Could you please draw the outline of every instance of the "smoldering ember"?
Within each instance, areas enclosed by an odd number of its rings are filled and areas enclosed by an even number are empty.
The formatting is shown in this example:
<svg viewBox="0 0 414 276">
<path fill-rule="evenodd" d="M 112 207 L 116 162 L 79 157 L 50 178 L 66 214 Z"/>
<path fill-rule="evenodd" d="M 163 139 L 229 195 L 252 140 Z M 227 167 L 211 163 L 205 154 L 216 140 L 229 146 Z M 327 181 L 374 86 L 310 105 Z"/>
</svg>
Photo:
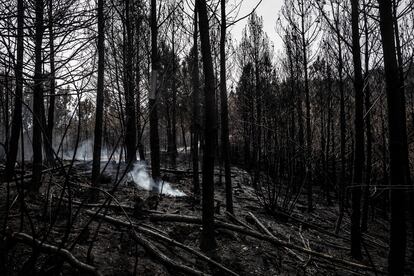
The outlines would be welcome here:
<svg viewBox="0 0 414 276">
<path fill-rule="evenodd" d="M 414 0 L 168 0 L 0 0 L 0 275 L 115 275 L 393 275 L 414 275 L 414 52 Z"/>
</svg>

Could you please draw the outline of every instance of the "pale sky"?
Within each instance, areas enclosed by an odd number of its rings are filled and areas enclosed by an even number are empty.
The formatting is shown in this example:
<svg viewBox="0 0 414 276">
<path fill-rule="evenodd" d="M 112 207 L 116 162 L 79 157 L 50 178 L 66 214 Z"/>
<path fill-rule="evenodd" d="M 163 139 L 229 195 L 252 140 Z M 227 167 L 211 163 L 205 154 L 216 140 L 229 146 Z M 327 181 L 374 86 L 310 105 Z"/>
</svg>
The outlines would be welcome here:
<svg viewBox="0 0 414 276">
<path fill-rule="evenodd" d="M 262 2 L 255 12 L 259 15 L 263 17 L 264 30 L 268 35 L 270 39 L 274 44 L 276 53 L 282 49 L 282 42 L 279 36 L 276 32 L 276 21 L 278 17 L 281 7 L 283 3 L 283 0 L 262 0 Z M 238 17 L 242 17 L 251 12 L 260 0 L 244 0 L 241 7 Z M 237 23 L 235 26 L 232 26 L 231 32 L 234 39 L 240 42 L 243 29 L 247 23 L 247 18 Z"/>
</svg>

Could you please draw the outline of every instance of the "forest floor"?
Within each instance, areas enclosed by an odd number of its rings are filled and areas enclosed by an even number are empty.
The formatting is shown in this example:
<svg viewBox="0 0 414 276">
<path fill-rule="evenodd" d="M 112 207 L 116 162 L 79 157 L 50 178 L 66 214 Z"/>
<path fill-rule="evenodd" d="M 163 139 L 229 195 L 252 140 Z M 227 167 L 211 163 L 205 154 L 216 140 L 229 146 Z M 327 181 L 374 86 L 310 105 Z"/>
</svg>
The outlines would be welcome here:
<svg viewBox="0 0 414 276">
<path fill-rule="evenodd" d="M 234 190 L 234 208 L 236 220 L 225 213 L 225 204 L 224 184 L 220 184 L 220 170 L 216 170 L 216 221 L 237 226 L 233 229 L 219 226 L 216 230 L 217 252 L 209 255 L 210 261 L 177 245 L 184 245 L 199 253 L 201 226 L 197 218 L 201 218 L 201 204 L 195 204 L 193 198 L 188 196 L 179 197 L 159 196 L 139 188 L 125 178 L 112 194 L 117 166 L 110 167 L 108 172 L 112 177 L 100 186 L 101 191 L 97 202 L 79 207 L 79 203 L 89 194 L 90 165 L 80 162 L 75 165 L 70 178 L 72 207 L 64 200 L 58 208 L 60 194 L 65 183 L 63 174 L 55 171 L 46 173 L 40 194 L 28 194 L 25 198 L 27 212 L 21 225 L 21 201 L 17 197 L 16 185 L 10 184 L 9 203 L 10 208 L 6 232 L 10 234 L 10 241 L 16 232 L 23 232 L 33 236 L 34 229 L 38 240 L 44 239 L 47 244 L 57 246 L 63 241 L 68 250 L 75 240 L 78 240 L 70 251 L 77 260 L 97 268 L 102 275 L 182 275 L 202 273 L 206 275 L 229 275 L 212 263 L 212 259 L 238 275 L 383 275 L 387 270 L 389 221 L 378 217 L 369 221 L 369 229 L 363 236 L 363 260 L 359 262 L 350 258 L 350 214 L 345 214 L 339 234 L 335 235 L 334 230 L 338 215 L 338 205 L 326 206 L 322 193 L 315 189 L 315 209 L 311 214 L 304 211 L 305 198 L 300 197 L 290 219 L 278 219 L 264 211 L 251 184 L 251 177 L 246 171 L 232 166 L 232 178 Z M 53 271 L 59 271 L 58 260 L 65 260 L 62 270 L 64 275 L 87 275 L 66 262 L 66 257 L 57 258 L 50 252 L 34 259 L 29 242 L 8 242 L 3 236 L 0 246 L 0 275 L 62 275 Z M 191 196 L 192 182 L 191 173 L 184 173 L 186 165 L 181 165 L 178 173 L 164 170 L 163 174 L 173 187 Z M 0 209 L 1 227 L 4 227 L 7 186 L 4 182 L 0 187 Z M 99 208 L 109 196 L 113 198 L 110 208 Z M 114 221 L 91 216 L 99 210 Z M 412 261 L 407 263 L 407 275 L 414 275 L 414 265 Z M 236 230 L 240 228 L 259 234 L 260 238 Z M 255 218 L 269 231 L 259 227 Z M 322 257 L 308 252 L 324 253 Z M 57 221 L 50 227 L 56 214 Z M 73 224 L 67 232 L 68 222 Z M 66 191 L 63 198 L 69 198 Z M 160 239 L 157 234 L 163 237 L 169 239 Z M 273 236 L 269 243 L 269 235 Z M 274 241 L 282 241 L 282 245 Z M 184 267 L 191 269 L 186 272 Z"/>
</svg>

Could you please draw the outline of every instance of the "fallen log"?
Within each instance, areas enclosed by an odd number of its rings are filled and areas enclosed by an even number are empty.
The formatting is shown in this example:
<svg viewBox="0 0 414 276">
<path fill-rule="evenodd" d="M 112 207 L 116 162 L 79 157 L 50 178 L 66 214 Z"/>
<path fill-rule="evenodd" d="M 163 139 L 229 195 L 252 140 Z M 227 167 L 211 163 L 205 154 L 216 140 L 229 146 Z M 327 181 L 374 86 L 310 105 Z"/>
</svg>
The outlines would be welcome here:
<svg viewBox="0 0 414 276">
<path fill-rule="evenodd" d="M 257 226 L 266 234 L 275 238 L 276 238 L 264 225 L 260 222 L 256 216 L 255 216 L 250 212 L 248 212 L 249 216 L 253 219 Z"/>
<path fill-rule="evenodd" d="M 133 230 L 131 234 L 133 239 L 138 243 L 151 255 L 158 259 L 161 263 L 170 268 L 172 268 L 190 275 L 203 276 L 209 275 L 197 270 L 181 264 L 174 261 L 167 256 L 161 251 L 152 243 L 141 235 L 136 232 L 134 226 L 130 220 L 129 221 L 124 223 L 126 224 L 121 224 L 121 226 L 125 226 L 130 228 Z M 97 212 L 86 210 L 85 212 L 93 218 L 100 218 L 105 219 L 106 216 L 102 215 Z M 111 222 L 115 224 L 116 219 L 112 218 Z"/>
<path fill-rule="evenodd" d="M 167 256 L 162 252 L 153 244 L 141 235 L 137 233 L 134 231 L 132 231 L 132 237 L 133 239 L 147 250 L 147 252 L 155 257 L 162 263 L 168 267 L 172 268 L 190 275 L 195 275 L 200 276 L 209 275 L 202 272 L 184 265 L 178 263 L 174 261 Z"/>
<path fill-rule="evenodd" d="M 233 224 L 215 221 L 215 227 L 219 228 L 223 228 L 235 231 L 262 240 L 267 241 L 278 246 L 286 247 L 303 253 L 308 254 L 323 260 L 334 263 L 337 263 L 363 270 L 375 272 L 382 274 L 386 274 L 386 272 L 378 270 L 374 268 L 350 261 L 333 257 L 333 256 L 301 247 L 278 239 L 274 237 L 267 235 L 260 234 L 259 232 L 244 228 Z M 162 214 L 151 214 L 149 220 L 156 221 L 182 222 L 187 223 L 202 224 L 202 219 L 197 217 L 168 214 L 160 215 Z"/>
<path fill-rule="evenodd" d="M 102 273 L 95 267 L 80 261 L 70 252 L 68 250 L 51 245 L 40 241 L 25 233 L 17 232 L 19 233 L 12 233 L 10 236 L 11 239 L 18 242 L 21 242 L 27 245 L 35 247 L 42 252 L 47 253 L 51 253 L 59 255 L 61 257 L 71 265 L 79 270 L 90 273 L 90 274 L 98 276 L 102 276 Z"/>
<path fill-rule="evenodd" d="M 319 226 L 305 221 L 299 218 L 298 218 L 286 213 L 282 213 L 290 219 L 309 228 L 316 230 L 319 232 L 324 234 L 330 236 L 337 238 L 344 239 L 342 240 L 350 241 L 351 240 L 347 237 L 341 236 L 327 230 Z"/>
<path fill-rule="evenodd" d="M 254 221 L 259 228 L 266 234 L 274 238 L 276 238 L 259 220 L 259 219 L 250 212 L 247 212 Z M 285 250 L 298 259 L 302 262 L 304 262 L 304 259 L 300 256 L 291 250 L 290 248 L 284 247 Z"/>
<path fill-rule="evenodd" d="M 176 246 L 185 250 L 188 252 L 197 256 L 220 269 L 221 270 L 228 273 L 229 275 L 238 276 L 238 274 L 234 272 L 200 252 L 195 250 L 194 249 L 179 242 L 166 236 L 156 232 L 146 226 L 134 225 L 132 226 L 141 233 L 145 233 L 158 239 L 169 243 L 172 245 Z M 130 223 L 108 216 L 98 214 L 97 217 L 103 219 L 108 222 L 119 226 L 132 227 Z M 92 216 L 96 213 L 86 210 L 87 214 Z M 157 231 L 161 231 L 157 229 Z"/>
<path fill-rule="evenodd" d="M 247 224 L 240 220 L 234 215 L 226 211 L 226 215 L 227 215 L 232 219 L 238 223 L 242 226 L 243 226 L 251 230 L 255 230 Z"/>
</svg>

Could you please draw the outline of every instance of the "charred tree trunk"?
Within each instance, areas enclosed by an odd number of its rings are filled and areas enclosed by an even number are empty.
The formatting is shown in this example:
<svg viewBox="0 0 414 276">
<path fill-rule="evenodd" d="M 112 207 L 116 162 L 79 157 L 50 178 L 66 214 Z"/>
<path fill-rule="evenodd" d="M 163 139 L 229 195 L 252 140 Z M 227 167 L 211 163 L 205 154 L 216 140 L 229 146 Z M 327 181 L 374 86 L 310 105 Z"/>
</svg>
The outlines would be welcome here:
<svg viewBox="0 0 414 276">
<path fill-rule="evenodd" d="M 363 83 L 361 59 L 360 39 L 359 28 L 359 0 L 351 0 L 352 12 L 352 51 L 354 70 L 355 109 L 355 122 L 354 126 L 355 136 L 355 147 L 354 170 L 352 194 L 352 204 L 351 227 L 351 254 L 354 259 L 362 259 L 361 246 L 361 231 L 360 224 L 361 212 L 360 208 L 361 202 L 361 186 L 363 178 L 364 156 L 364 131 L 363 112 L 364 108 L 363 95 Z"/>
<path fill-rule="evenodd" d="M 132 6 L 131 5 L 130 0 L 125 0 L 125 19 L 126 39 L 124 36 L 124 45 L 126 44 L 124 52 L 124 85 L 125 99 L 126 131 L 125 135 L 126 155 L 126 159 L 127 163 L 131 163 L 136 161 L 136 122 L 135 103 L 134 90 L 133 67 L 133 35 L 131 15 Z"/>
<path fill-rule="evenodd" d="M 389 176 L 387 166 L 388 162 L 387 149 L 386 141 L 387 143 L 386 135 L 385 116 L 383 111 L 381 108 L 381 143 L 381 151 L 382 159 L 381 166 L 383 174 L 382 180 L 382 184 L 385 186 L 389 186 Z M 383 197 L 382 204 L 383 209 L 382 207 L 383 214 L 385 218 L 388 218 L 389 206 L 389 192 L 387 192 Z"/>
<path fill-rule="evenodd" d="M 46 134 L 44 140 L 45 140 L 44 147 L 45 145 L 45 150 L 47 161 L 50 165 L 54 165 L 53 139 L 55 104 L 56 79 L 55 64 L 55 50 L 54 41 L 53 18 L 53 0 L 49 0 L 49 7 L 48 12 L 49 22 L 48 26 L 49 32 L 49 37 L 50 59 L 50 74 L 49 81 L 50 83 L 48 115 L 47 119 Z"/>
<path fill-rule="evenodd" d="M 172 28 L 172 83 L 172 96 L 171 119 L 171 137 L 170 153 L 171 164 L 174 168 L 176 167 L 177 149 L 177 130 L 176 132 L 177 124 L 176 106 L 177 104 L 177 89 L 176 80 L 177 76 L 176 63 L 175 55 L 176 57 L 175 48 L 175 15 L 173 11 Z"/>
<path fill-rule="evenodd" d="M 340 226 L 343 218 L 344 212 L 346 184 L 345 182 L 346 160 L 345 156 L 346 148 L 346 127 L 345 104 L 344 88 L 343 71 L 344 64 L 343 62 L 342 47 L 342 43 L 340 35 L 338 23 L 336 23 L 336 34 L 338 46 L 338 70 L 339 80 L 340 102 L 340 154 L 341 166 L 340 170 L 339 191 L 339 216 L 336 224 L 335 231 L 336 234 L 339 233 Z"/>
<path fill-rule="evenodd" d="M 388 114 L 389 139 L 391 186 L 408 185 L 410 181 L 407 173 L 408 169 L 407 134 L 406 128 L 405 97 L 402 89 L 403 81 L 400 77 L 396 56 L 395 39 L 393 24 L 392 0 L 379 0 L 380 22 L 384 60 Z M 390 275 L 404 275 L 405 256 L 406 246 L 406 233 L 405 210 L 406 204 L 405 191 L 398 189 L 391 189 L 391 220 L 390 241 L 389 264 L 388 270 Z"/>
<path fill-rule="evenodd" d="M 42 56 L 42 46 L 44 30 L 44 4 L 43 0 L 36 0 L 35 5 L 35 61 L 34 78 L 33 101 L 33 139 L 32 141 L 33 151 L 32 188 L 36 190 L 40 187 L 41 184 L 43 160 L 42 145 L 42 133 L 44 114 L 43 91 L 43 76 L 42 67 L 43 63 Z"/>
<path fill-rule="evenodd" d="M 105 25 L 104 10 L 105 0 L 98 0 L 97 14 L 98 18 L 98 39 L 97 43 L 98 55 L 98 69 L 97 84 L 96 107 L 95 123 L 94 138 L 93 159 L 92 170 L 92 183 L 94 186 L 99 185 L 101 156 L 102 142 L 102 135 L 104 100 L 104 90 L 105 50 Z"/>
<path fill-rule="evenodd" d="M 304 81 L 305 96 L 306 116 L 306 156 L 307 190 L 307 196 L 308 212 L 312 212 L 313 208 L 312 173 L 312 149 L 311 126 L 311 121 L 310 98 L 308 70 L 308 63 L 307 42 L 305 34 L 305 27 L 304 14 L 301 18 L 301 32 L 303 59 Z M 302 0 L 301 5 L 305 4 Z"/>
<path fill-rule="evenodd" d="M 157 83 L 159 64 L 159 58 L 157 46 L 157 37 L 158 33 L 157 18 L 157 0 L 151 0 L 151 22 L 150 20 L 151 28 L 151 58 L 152 70 L 151 89 L 149 98 L 150 136 L 151 162 L 152 176 L 156 182 L 160 177 L 160 150 L 159 143 L 158 120 L 158 113 L 157 96 L 158 92 Z"/>
<path fill-rule="evenodd" d="M 221 0 L 221 26 L 220 49 L 220 88 L 221 110 L 221 134 L 222 152 L 224 164 L 225 174 L 226 205 L 226 209 L 229 213 L 233 214 L 233 195 L 231 178 L 230 155 L 229 129 L 228 116 L 227 82 L 226 73 L 226 52 L 225 48 L 226 44 L 226 0 Z"/>
<path fill-rule="evenodd" d="M 200 130 L 200 107 L 199 90 L 200 86 L 199 79 L 199 69 L 198 46 L 198 14 L 197 7 L 198 1 L 195 1 L 194 22 L 193 47 L 193 59 L 192 78 L 193 90 L 192 115 L 193 113 L 192 122 L 192 131 L 193 133 L 191 151 L 192 149 L 192 156 L 193 178 L 193 186 L 195 198 L 198 198 L 200 194 L 200 188 L 198 170 L 199 172 L 199 152 Z"/>
<path fill-rule="evenodd" d="M 361 225 L 361 231 L 363 232 L 367 231 L 368 223 L 369 199 L 369 192 L 371 179 L 372 165 L 372 136 L 370 108 L 370 98 L 371 90 L 370 92 L 369 71 L 370 54 L 369 51 L 369 41 L 368 20 L 367 9 L 366 5 L 365 0 L 363 2 L 364 33 L 365 33 L 365 81 L 365 108 L 366 116 L 365 114 L 366 132 L 366 163 L 365 182 L 365 186 L 363 196 L 363 203 Z"/>
<path fill-rule="evenodd" d="M 7 158 L 5 172 L 5 177 L 7 180 L 11 180 L 14 174 L 14 170 L 17 157 L 20 133 L 22 128 L 22 111 L 23 89 L 23 67 L 24 45 L 24 0 L 18 0 L 17 3 L 17 53 L 15 69 L 16 84 L 15 91 L 14 106 L 14 110 L 12 119 L 10 143 L 7 148 Z"/>
<path fill-rule="evenodd" d="M 209 31 L 209 26 L 207 10 L 207 5 L 205 0 L 196 0 L 198 3 L 199 23 L 201 43 L 201 48 L 203 60 L 203 65 L 205 81 L 204 93 L 205 103 L 205 125 L 203 159 L 203 178 L 202 201 L 202 219 L 203 225 L 200 248 L 204 251 L 213 251 L 216 247 L 216 243 L 214 229 L 214 165 L 216 149 L 215 150 L 216 145 L 215 141 L 217 136 L 217 130 L 215 98 L 214 72 L 211 51 Z"/>
<path fill-rule="evenodd" d="M 145 160 L 144 145 L 143 147 L 142 141 L 143 129 L 141 121 L 141 92 L 140 88 L 141 76 L 140 60 L 141 62 L 140 51 L 140 41 L 141 35 L 140 37 L 141 27 L 141 15 L 138 7 L 136 7 L 136 13 L 135 36 L 135 46 L 136 50 L 135 63 L 135 72 L 136 106 L 136 119 L 137 137 L 139 156 L 140 160 Z"/>
<path fill-rule="evenodd" d="M 401 84 L 401 94 L 405 97 L 405 81 L 404 70 L 402 47 L 400 37 L 400 33 L 399 29 L 397 10 L 398 12 L 398 1 L 392 1 L 393 5 L 393 22 L 394 26 L 395 38 L 397 57 L 398 67 Z M 408 201 L 408 215 L 412 225 L 412 239 L 414 242 L 414 194 L 410 192 L 407 199 Z M 407 174 L 408 184 L 412 185 L 410 173 L 410 160 L 407 160 Z M 407 141 L 407 137 L 403 137 L 404 141 L 404 144 L 408 145 Z M 404 114 L 406 114 L 406 107 L 404 103 Z M 412 254 L 414 255 L 414 250 L 412 250 Z M 404 102 L 406 101 L 404 97 Z M 408 148 L 407 151 L 408 153 Z"/>
</svg>

